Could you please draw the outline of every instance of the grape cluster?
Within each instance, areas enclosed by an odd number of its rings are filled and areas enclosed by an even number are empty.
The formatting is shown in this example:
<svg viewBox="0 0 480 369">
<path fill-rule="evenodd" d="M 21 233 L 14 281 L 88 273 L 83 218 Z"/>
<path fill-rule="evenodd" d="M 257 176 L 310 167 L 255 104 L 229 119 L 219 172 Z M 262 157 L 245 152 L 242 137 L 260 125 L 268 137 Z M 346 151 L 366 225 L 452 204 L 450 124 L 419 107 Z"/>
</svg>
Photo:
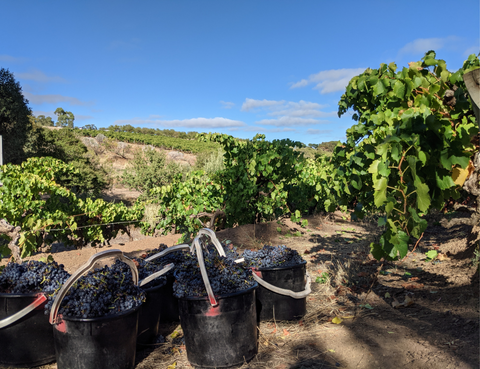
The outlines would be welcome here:
<svg viewBox="0 0 480 369">
<path fill-rule="evenodd" d="M 285 245 L 275 246 L 271 246 L 265 245 L 262 249 L 255 251 L 249 250 L 245 250 L 242 256 L 245 260 L 245 262 L 249 267 L 260 268 L 285 267 L 294 266 L 305 262 L 303 258 L 299 255 L 297 251 L 287 247 Z"/>
<path fill-rule="evenodd" d="M 176 267 L 184 262 L 186 255 L 190 252 L 186 251 L 176 251 L 168 254 L 160 258 L 157 258 L 150 261 L 149 264 L 152 264 L 158 270 L 162 269 L 165 266 L 171 263 L 175 264 L 175 268 L 164 274 L 164 276 L 173 275 Z M 145 259 L 167 249 L 167 246 L 163 244 L 160 244 L 159 248 L 151 250 L 150 252 L 145 255 Z"/>
<path fill-rule="evenodd" d="M 67 317 L 88 318 L 92 318 L 118 314 L 119 313 L 139 306 L 145 299 L 145 294 L 142 289 L 134 285 L 130 268 L 123 262 L 118 261 L 110 267 L 106 266 L 90 272 L 78 279 L 65 296 L 60 306 L 59 313 Z M 54 297 L 51 296 L 46 306 L 46 314 L 51 308 Z M 125 271 L 128 267 L 129 271 Z"/>
<path fill-rule="evenodd" d="M 40 261 L 28 261 L 21 264 L 13 263 L 8 263 L 0 274 L 0 293 L 23 294 L 42 292 L 48 293 L 52 293 L 60 288 L 70 276 L 68 272 L 64 270 L 64 265 L 52 261 L 47 263 Z"/>
<path fill-rule="evenodd" d="M 234 260 L 235 260 L 241 257 L 240 256 L 237 250 L 237 247 L 232 244 L 227 244 L 223 242 L 220 244 L 222 245 L 225 252 L 227 258 Z"/>
<path fill-rule="evenodd" d="M 222 295 L 236 292 L 247 289 L 255 285 L 255 281 L 253 279 L 251 270 L 239 264 L 236 264 L 231 258 L 219 256 L 216 250 L 202 250 L 204 258 L 207 274 L 213 291 L 215 295 Z M 206 289 L 201 274 L 196 255 L 186 254 L 183 263 L 178 265 L 175 269 L 175 281 L 173 286 L 174 294 L 177 298 L 186 297 L 194 297 L 207 296 Z"/>
<path fill-rule="evenodd" d="M 134 258 L 133 261 L 137 268 L 139 275 L 139 281 L 143 280 L 152 274 L 159 271 L 163 269 L 163 265 L 150 262 L 146 262 L 143 258 Z M 165 285 L 167 281 L 165 274 L 156 278 L 145 285 L 144 284 L 141 288 L 145 290 L 151 288 Z M 118 260 L 117 260 L 115 264 L 111 267 L 115 269 L 119 269 L 123 273 L 127 274 L 132 279 L 131 271 L 130 267 L 126 264 Z"/>
</svg>

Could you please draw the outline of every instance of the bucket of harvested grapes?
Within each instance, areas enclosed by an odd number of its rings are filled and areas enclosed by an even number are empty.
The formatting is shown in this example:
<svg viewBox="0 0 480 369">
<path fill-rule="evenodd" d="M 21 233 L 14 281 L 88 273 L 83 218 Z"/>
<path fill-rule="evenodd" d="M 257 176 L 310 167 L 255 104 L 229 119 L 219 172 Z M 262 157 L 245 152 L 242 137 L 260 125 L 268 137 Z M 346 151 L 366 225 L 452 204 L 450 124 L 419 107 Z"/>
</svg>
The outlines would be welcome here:
<svg viewBox="0 0 480 369">
<path fill-rule="evenodd" d="M 165 303 L 167 288 L 167 278 L 163 275 L 170 272 L 175 267 L 173 263 L 166 265 L 151 263 L 142 258 L 137 258 L 132 260 L 138 269 L 140 279 L 139 286 L 144 291 L 146 296 L 145 301 L 141 306 L 139 314 L 138 326 L 137 345 L 150 344 L 155 342 L 159 333 L 159 326 L 161 314 L 161 306 Z M 124 268 L 123 273 L 129 273 L 129 266 L 118 260 L 116 262 L 116 268 Z"/>
<path fill-rule="evenodd" d="M 21 264 L 8 263 L 0 273 L 0 343 L 0 365 L 19 367 L 28 367 L 46 364 L 55 361 L 55 353 L 52 327 L 48 322 L 48 316 L 43 312 L 47 301 L 47 295 L 60 287 L 62 283 L 68 279 L 70 275 L 64 270 L 63 265 L 59 265 L 55 262 L 28 261 Z"/>
<path fill-rule="evenodd" d="M 250 269 L 238 264 L 233 259 L 225 257 L 224 249 L 217 248 L 218 252 L 201 249 L 199 237 L 195 237 L 192 247 L 196 250 L 197 257 L 191 256 L 180 265 L 176 267 L 175 275 L 174 292 L 179 299 L 180 320 L 184 336 L 188 360 L 194 366 L 218 368 L 227 367 L 241 364 L 252 359 L 257 354 L 257 321 L 255 301 L 255 291 L 258 286 L 253 279 Z"/>
<path fill-rule="evenodd" d="M 306 297 L 311 291 L 310 287 L 311 281 L 310 277 L 306 271 L 306 261 L 302 259 L 298 252 L 282 245 L 274 247 L 265 245 L 262 249 L 256 251 L 246 250 L 242 255 L 246 264 L 253 269 L 254 278 L 260 286 L 257 292 L 257 312 L 261 321 L 274 319 L 277 320 L 294 320 L 303 317 L 306 313 Z"/>
<path fill-rule="evenodd" d="M 134 263 L 119 250 L 107 250 L 94 255 L 67 280 L 56 296 L 50 311 L 50 322 L 53 326 L 55 349 L 58 369 L 78 369 L 105 368 L 134 369 L 138 321 L 138 314 L 145 295 L 138 285 L 138 272 Z M 100 259 L 118 257 L 131 268 L 131 273 L 125 273 L 124 268 L 119 268 L 117 263 L 90 271 Z"/>
<path fill-rule="evenodd" d="M 160 289 L 156 291 L 153 299 L 155 299 L 160 303 L 159 307 L 160 323 L 179 322 L 178 301 L 173 295 L 174 272 L 174 268 L 165 274 L 166 280 L 165 285 Z M 186 244 L 177 245 L 171 247 L 161 244 L 159 248 L 153 250 L 145 255 L 145 263 L 159 267 L 163 267 L 170 264 L 176 265 L 180 265 L 184 260 L 186 253 L 190 248 L 190 246 Z M 147 304 L 149 299 L 147 294 Z"/>
</svg>

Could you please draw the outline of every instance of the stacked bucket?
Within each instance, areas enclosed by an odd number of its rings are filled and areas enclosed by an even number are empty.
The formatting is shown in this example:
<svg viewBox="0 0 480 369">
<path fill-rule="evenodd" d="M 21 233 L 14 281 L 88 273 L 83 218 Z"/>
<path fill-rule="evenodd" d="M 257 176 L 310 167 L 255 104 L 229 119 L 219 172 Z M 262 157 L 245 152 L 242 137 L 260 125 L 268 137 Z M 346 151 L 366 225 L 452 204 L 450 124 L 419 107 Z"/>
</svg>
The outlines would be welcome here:
<svg viewBox="0 0 480 369">
<path fill-rule="evenodd" d="M 57 294 L 49 316 L 44 315 L 43 309 L 46 299 L 43 294 L 20 295 L 0 294 L 0 341 L 11 343 L 7 345 L 0 345 L 0 364 L 15 367 L 31 367 L 45 364 L 56 360 L 58 369 L 108 368 L 133 369 L 135 364 L 136 345 L 154 342 L 159 332 L 159 323 L 180 320 L 184 336 L 188 360 L 196 367 L 228 367 L 242 364 L 257 355 L 259 321 L 270 320 L 292 320 L 301 318 L 306 312 L 306 297 L 310 292 L 310 279 L 306 271 L 306 262 L 289 267 L 260 268 L 253 270 L 256 284 L 248 289 L 224 295 L 213 295 L 203 262 L 201 236 L 209 236 L 221 256 L 225 256 L 225 251 L 211 230 L 204 228 L 194 240 L 192 246 L 182 245 L 172 247 L 146 260 L 162 257 L 168 253 L 188 249 L 197 255 L 207 296 L 199 297 L 186 296 L 176 299 L 172 292 L 173 277 L 168 277 L 165 285 L 146 289 L 146 301 L 140 306 L 114 315 L 97 318 L 85 318 L 67 317 L 58 314 L 62 300 L 75 282 L 102 258 L 119 257 L 131 267 L 134 282 L 138 285 L 145 281 L 138 281 L 138 272 L 134 263 L 118 250 L 105 251 L 92 256 L 89 261 L 70 277 Z M 168 272 L 172 265 L 148 278 L 152 279 Z"/>
</svg>

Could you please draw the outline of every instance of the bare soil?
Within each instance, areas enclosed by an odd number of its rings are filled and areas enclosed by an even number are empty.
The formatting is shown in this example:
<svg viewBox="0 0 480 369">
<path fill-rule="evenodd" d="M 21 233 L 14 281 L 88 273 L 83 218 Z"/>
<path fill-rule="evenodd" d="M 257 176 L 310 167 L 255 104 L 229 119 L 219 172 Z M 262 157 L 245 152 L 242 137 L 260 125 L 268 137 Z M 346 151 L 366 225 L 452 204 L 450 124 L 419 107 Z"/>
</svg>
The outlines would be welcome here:
<svg viewBox="0 0 480 369">
<path fill-rule="evenodd" d="M 297 250 L 307 261 L 307 269 L 312 278 L 312 292 L 307 299 L 307 315 L 300 321 L 288 322 L 278 321 L 262 322 L 259 327 L 258 355 L 240 367 L 254 369 L 359 368 L 369 369 L 376 368 L 439 368 L 448 369 L 479 368 L 479 298 L 478 271 L 473 262 L 473 250 L 467 248 L 467 237 L 472 227 L 442 228 L 435 217 L 430 220 L 430 225 L 414 251 L 401 262 L 378 262 L 369 255 L 369 243 L 375 240 L 379 233 L 374 222 L 350 222 L 340 212 L 332 216 L 315 215 L 308 218 L 308 225 L 304 228 L 287 220 L 238 227 L 217 232 L 219 240 L 229 240 L 240 249 L 258 248 L 265 244 L 276 245 L 284 244 Z M 131 256 L 137 256 L 164 243 L 171 246 L 178 242 L 179 234 L 160 237 L 145 237 L 135 230 L 132 243 L 126 235 L 119 236 L 108 246 L 100 248 L 69 249 L 58 244 L 51 249 L 54 259 L 73 272 L 93 254 L 108 248 L 117 248 Z M 190 368 L 179 324 L 167 324 L 161 326 L 161 333 L 166 339 L 166 343 L 156 344 L 137 350 L 137 369 L 162 368 Z M 440 256 L 433 260 L 427 260 L 425 253 L 430 250 L 437 250 Z M 325 273 L 330 277 L 324 283 L 320 282 Z M 47 254 L 37 254 L 31 259 L 39 259 Z M 55 363 L 40 368 L 55 369 Z"/>
</svg>

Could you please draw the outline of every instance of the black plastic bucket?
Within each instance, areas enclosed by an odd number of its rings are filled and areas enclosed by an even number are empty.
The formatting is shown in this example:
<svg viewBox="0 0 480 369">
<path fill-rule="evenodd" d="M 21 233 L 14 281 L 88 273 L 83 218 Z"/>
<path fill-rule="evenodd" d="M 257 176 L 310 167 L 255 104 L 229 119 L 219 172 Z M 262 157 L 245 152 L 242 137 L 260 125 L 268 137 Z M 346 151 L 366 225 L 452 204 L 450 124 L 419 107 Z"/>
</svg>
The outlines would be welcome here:
<svg viewBox="0 0 480 369">
<path fill-rule="evenodd" d="M 29 367 L 42 365 L 55 361 L 55 352 L 53 334 L 52 328 L 44 311 L 45 302 L 42 302 L 38 307 L 19 320 L 1 329 L 0 330 L 0 365 L 19 367 Z M 0 293 L 0 320 L 5 319 L 25 308 L 37 299 L 38 294 L 10 294 Z"/>
<path fill-rule="evenodd" d="M 137 344 L 151 344 L 155 341 L 159 333 L 159 325 L 161 317 L 161 308 L 165 298 L 166 292 L 166 284 L 154 287 L 145 290 L 146 296 L 146 301 L 141 306 L 139 314 L 138 327 Z"/>
<path fill-rule="evenodd" d="M 160 323 L 164 323 L 177 322 L 180 320 L 179 315 L 179 310 L 178 299 L 174 297 L 173 290 L 173 284 L 175 280 L 173 275 L 169 274 L 167 277 L 167 282 L 163 290 L 163 301 L 161 305 L 160 319 Z"/>
<path fill-rule="evenodd" d="M 89 369 L 98 368 L 121 369 L 132 369 L 135 365 L 136 343 L 139 312 L 141 305 L 133 309 L 111 316 L 84 319 L 69 317 L 61 317 L 60 322 L 54 325 L 54 338 L 58 369 Z"/>
<path fill-rule="evenodd" d="M 260 321 L 269 320 L 294 320 L 299 319 L 306 314 L 306 297 L 298 299 L 288 296 L 281 295 L 270 290 L 260 285 L 257 294 L 257 305 Z M 305 289 L 306 281 L 306 262 L 294 266 L 269 268 L 259 268 L 260 273 L 263 280 L 277 287 L 297 292 L 301 292 Z"/>
<path fill-rule="evenodd" d="M 257 285 L 248 289 L 232 294 L 217 297 L 218 305 L 214 308 L 210 303 L 208 297 L 188 297 L 179 299 L 179 306 L 180 320 L 184 335 L 188 361 L 193 365 L 203 367 L 227 367 L 241 364 L 253 358 L 257 352 L 257 343 L 258 339 L 255 292 Z"/>
</svg>

